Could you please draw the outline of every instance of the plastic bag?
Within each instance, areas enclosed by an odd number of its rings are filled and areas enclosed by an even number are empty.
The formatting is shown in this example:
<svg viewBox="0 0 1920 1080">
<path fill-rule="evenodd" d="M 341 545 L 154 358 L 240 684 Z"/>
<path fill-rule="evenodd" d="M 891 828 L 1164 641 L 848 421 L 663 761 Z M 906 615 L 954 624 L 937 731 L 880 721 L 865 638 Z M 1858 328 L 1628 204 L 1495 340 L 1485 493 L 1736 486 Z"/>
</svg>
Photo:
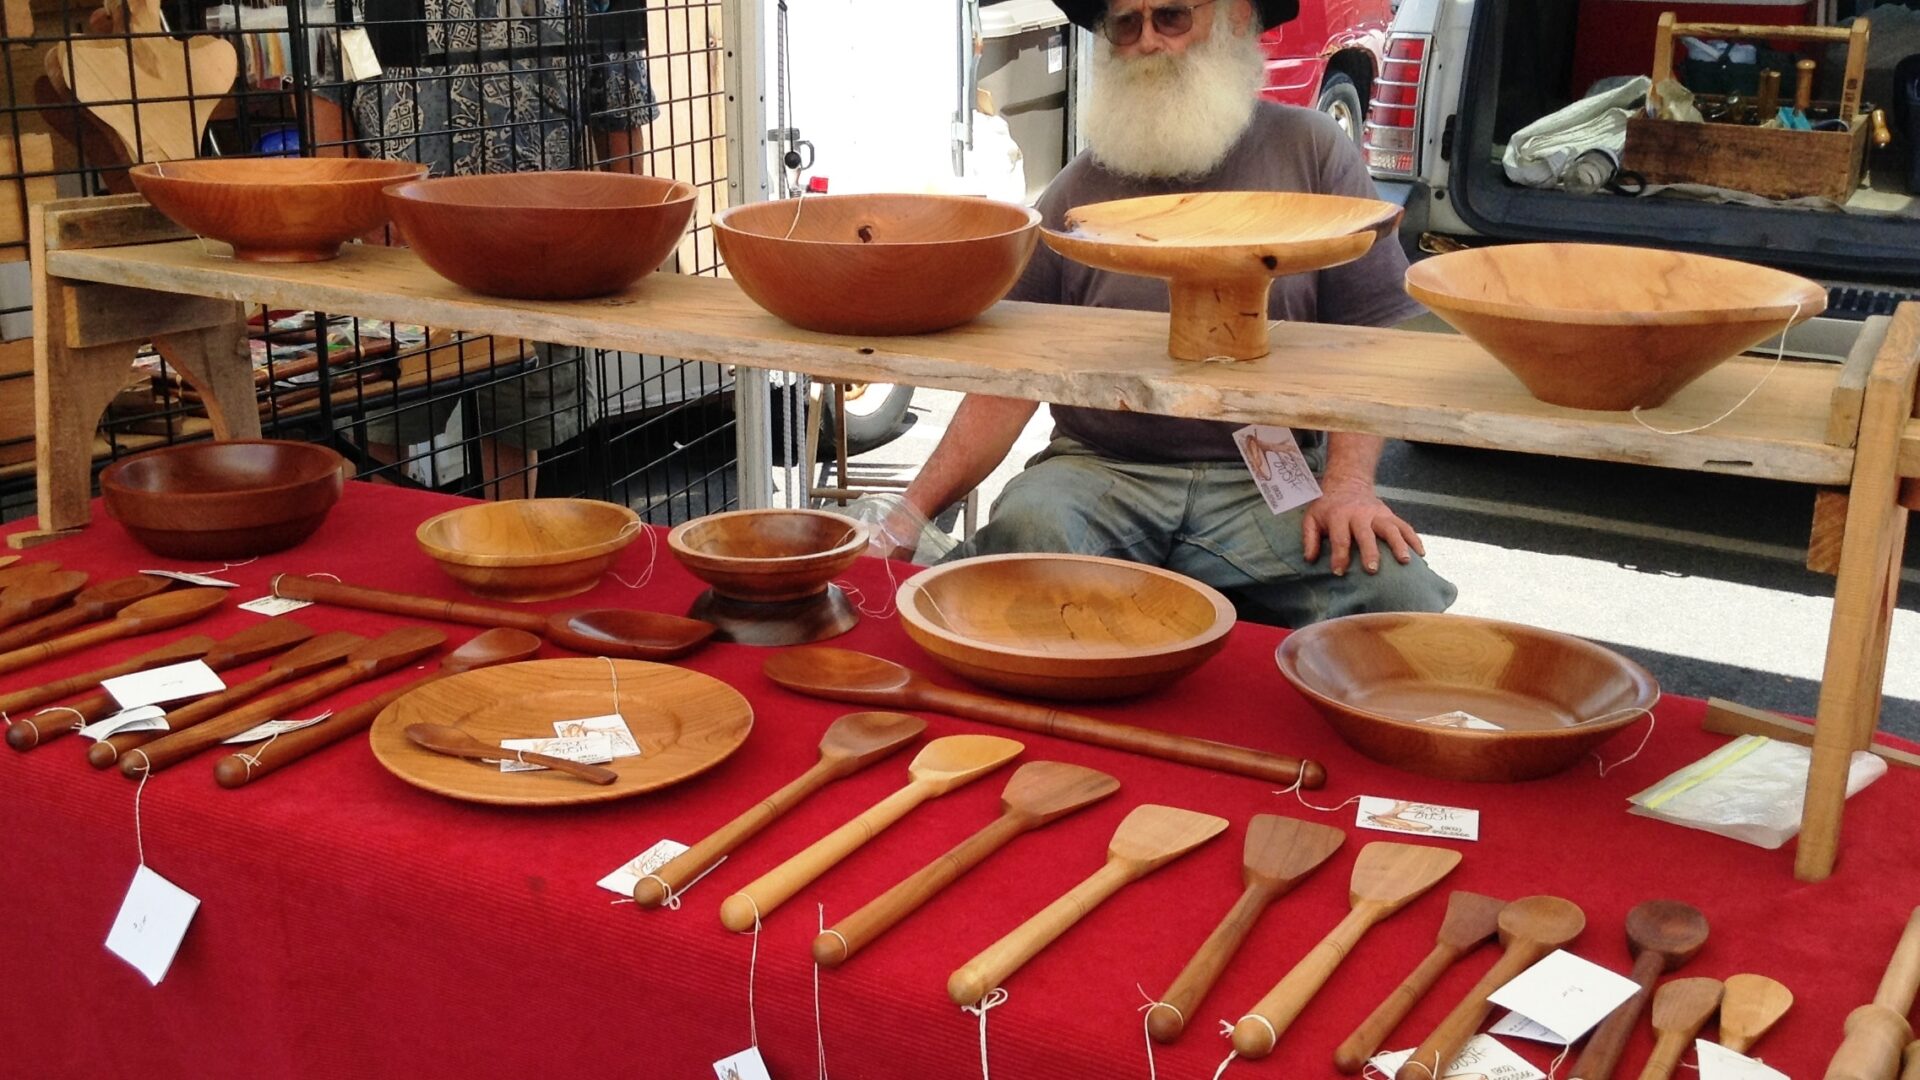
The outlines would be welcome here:
<svg viewBox="0 0 1920 1080">
<path fill-rule="evenodd" d="M 932 565 L 957 546 L 957 542 L 898 494 L 881 493 L 864 495 L 845 506 L 829 505 L 824 509 L 867 523 L 872 529 L 868 553 L 908 559 L 919 565 Z"/>
<path fill-rule="evenodd" d="M 1762 736 L 1743 736 L 1630 798 L 1630 813 L 1722 835 L 1768 849 L 1780 848 L 1799 831 L 1812 750 Z M 1849 799 L 1888 771 L 1885 760 L 1860 750 L 1852 755 L 1846 791 Z"/>
</svg>

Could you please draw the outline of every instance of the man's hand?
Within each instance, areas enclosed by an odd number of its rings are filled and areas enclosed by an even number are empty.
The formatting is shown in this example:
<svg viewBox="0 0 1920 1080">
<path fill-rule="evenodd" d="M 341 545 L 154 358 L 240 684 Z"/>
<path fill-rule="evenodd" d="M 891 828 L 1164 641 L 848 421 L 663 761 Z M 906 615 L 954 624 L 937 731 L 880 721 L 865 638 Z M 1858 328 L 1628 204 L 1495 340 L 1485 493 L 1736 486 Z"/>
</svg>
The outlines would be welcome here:
<svg viewBox="0 0 1920 1080">
<path fill-rule="evenodd" d="M 1303 515 L 1303 555 L 1308 562 L 1318 561 L 1323 535 L 1330 553 L 1330 566 L 1335 575 L 1344 575 L 1351 564 L 1353 550 L 1358 548 L 1360 564 L 1367 573 L 1377 573 L 1380 566 L 1379 541 L 1384 540 L 1398 563 L 1409 564 L 1413 552 L 1425 556 L 1423 543 L 1413 528 L 1397 516 L 1374 492 L 1371 483 L 1330 478 L 1322 483 L 1322 496 L 1307 506 Z"/>
</svg>

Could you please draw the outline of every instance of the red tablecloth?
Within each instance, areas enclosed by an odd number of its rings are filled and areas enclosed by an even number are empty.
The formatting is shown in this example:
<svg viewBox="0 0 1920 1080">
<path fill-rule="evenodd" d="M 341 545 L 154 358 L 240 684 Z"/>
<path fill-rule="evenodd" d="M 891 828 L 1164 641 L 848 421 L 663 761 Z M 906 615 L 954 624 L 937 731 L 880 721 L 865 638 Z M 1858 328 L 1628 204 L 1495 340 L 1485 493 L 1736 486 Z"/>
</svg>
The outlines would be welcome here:
<svg viewBox="0 0 1920 1080">
<path fill-rule="evenodd" d="M 171 972 L 157 989 L 102 946 L 136 865 L 131 782 L 87 768 L 74 738 L 23 754 L 0 750 L 0 857 L 8 909 L 0 939 L 2 1072 L 16 1077 L 706 1076 L 709 1062 L 747 1046 L 749 938 L 724 931 L 715 912 L 728 893 L 902 783 L 909 751 L 822 791 L 718 867 L 675 913 L 617 905 L 594 882 L 663 836 L 691 842 L 808 766 L 821 729 L 849 708 L 787 694 L 759 674 L 764 650 L 715 644 L 684 662 L 739 687 L 757 710 L 754 734 L 730 762 L 683 786 L 596 808 L 518 811 L 447 801 L 388 776 L 361 741 L 342 744 L 239 791 L 216 788 L 207 758 L 178 766 L 148 783 L 142 810 L 148 864 L 204 901 Z M 1577 952 L 1624 971 L 1623 914 L 1647 897 L 1684 898 L 1708 913 L 1713 936 L 1689 974 L 1769 973 L 1793 988 L 1798 1004 L 1759 1050 L 1792 1076 L 1817 1076 L 1850 1008 L 1868 1000 L 1920 885 L 1913 833 L 1920 783 L 1900 769 L 1851 802 L 1839 875 L 1814 887 L 1791 879 L 1791 848 L 1773 853 L 1625 814 L 1625 797 L 1721 743 L 1699 731 L 1700 702 L 1669 698 L 1646 751 L 1602 780 L 1590 765 L 1549 781 L 1507 786 L 1441 783 L 1380 768 L 1346 750 L 1279 677 L 1270 658 L 1278 632 L 1243 624 L 1217 659 L 1168 693 L 1094 712 L 1322 759 L 1331 778 L 1322 806 L 1361 792 L 1482 809 L 1483 836 L 1444 885 L 1373 931 L 1265 1062 L 1235 1062 L 1227 1076 L 1331 1077 L 1330 1050 L 1429 947 L 1449 889 L 1567 896 L 1589 916 Z M 1350 828 L 1353 814 L 1314 816 L 1264 783 L 1024 734 L 1028 760 L 1051 758 L 1093 765 L 1121 779 L 1119 796 L 1012 844 L 843 968 L 819 977 L 828 1066 L 838 1077 L 969 1076 L 979 1071 L 977 1025 L 944 996 L 948 973 L 1099 865 L 1111 830 L 1131 806 L 1152 800 L 1220 814 L 1236 823 L 1229 833 L 1119 894 L 1008 981 L 1009 1001 L 989 1014 L 995 1075 L 1102 1078 L 1144 1071 L 1139 986 L 1160 993 L 1238 893 L 1243 824 L 1255 812 L 1307 815 Z M 760 1048 L 780 1078 L 814 1071 L 811 942 L 821 903 L 830 924 L 994 817 L 1005 772 L 925 805 L 766 920 L 755 991 Z M 451 499 L 355 483 L 315 539 L 229 572 L 241 600 L 260 595 L 275 572 L 331 572 L 351 582 L 459 596 L 411 541 L 414 524 Z M 1240 1015 L 1341 916 L 1353 853 L 1386 833 L 1354 832 L 1341 853 L 1268 913 L 1177 1045 L 1159 1051 L 1162 1076 L 1206 1077 L 1227 1051 L 1216 1020 Z M 101 576 L 169 565 L 140 551 L 100 514 L 85 534 L 31 552 Z M 652 583 L 635 592 L 609 580 L 579 605 L 626 604 L 682 612 L 699 588 L 663 551 Z M 1489 948 L 1456 967 L 1390 1043 L 1414 1043 L 1494 961 Z M 889 619 L 869 618 L 837 643 L 892 657 L 948 682 Z M 316 606 L 292 616 L 320 629 L 381 630 L 400 620 Z M 1 690 L 146 648 L 133 642 L 0 681 Z M 882 563 L 866 561 L 849 576 L 872 596 L 889 588 Z M 1652 1043 L 1643 1023 L 1619 1075 L 1632 1076 Z M 204 629 L 228 633 L 260 617 L 226 609 Z M 928 735 L 996 729 L 933 715 Z M 634 544 L 619 568 L 629 576 L 645 564 L 649 545 Z M 1632 751 L 1642 727 L 1604 748 L 1613 759 Z M 1522 1043 L 1520 1052 L 1544 1067 L 1552 1054 Z M 1714 618 L 1716 613 L 1667 611 L 1648 618 Z M 341 696 L 339 705 L 383 689 L 378 682 Z"/>
</svg>

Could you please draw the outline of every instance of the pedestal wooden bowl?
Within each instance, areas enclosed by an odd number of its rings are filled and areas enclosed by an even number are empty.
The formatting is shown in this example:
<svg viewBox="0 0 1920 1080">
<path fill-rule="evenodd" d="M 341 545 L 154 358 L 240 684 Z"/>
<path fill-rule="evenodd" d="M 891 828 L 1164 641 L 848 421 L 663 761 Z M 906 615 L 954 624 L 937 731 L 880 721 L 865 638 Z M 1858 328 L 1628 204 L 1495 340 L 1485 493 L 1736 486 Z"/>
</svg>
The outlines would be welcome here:
<svg viewBox="0 0 1920 1080">
<path fill-rule="evenodd" d="M 418 545 L 453 579 L 481 597 L 510 602 L 534 602 L 576 595 L 592 589 L 641 528 L 637 513 L 622 505 L 590 499 L 525 499 L 475 504 L 440 514 L 424 521 L 415 532 Z"/>
<path fill-rule="evenodd" d="M 577 299 L 616 294 L 659 267 L 675 250 L 694 212 L 695 188 L 683 182 L 629 174 L 561 171 L 433 178 L 390 186 L 385 194 L 388 211 L 407 242 L 429 267 L 455 283 L 485 295 L 524 299 Z"/>
<path fill-rule="evenodd" d="M 764 509 L 716 513 L 681 524 L 668 533 L 668 550 L 696 577 L 712 586 L 693 605 L 688 615 L 720 627 L 715 639 L 753 645 L 789 645 L 829 639 L 850 630 L 859 616 L 833 579 L 846 571 L 866 548 L 869 534 L 866 524 L 820 510 Z"/>
<path fill-rule="evenodd" d="M 908 636 L 939 663 L 971 681 L 1013 693 L 1070 701 L 1127 697 L 1160 689 L 1189 673 L 1221 648 L 1237 617 L 1231 604 L 1219 591 L 1171 571 L 1116 559 L 1062 554 L 1011 554 L 966 559 L 925 570 L 899 587 L 896 604 Z"/>
<path fill-rule="evenodd" d="M 1402 208 L 1384 201 L 1337 196 L 1272 192 L 1211 192 L 1136 198 L 1076 207 L 1067 213 L 1064 231 L 1042 230 L 1046 243 L 1064 256 L 1100 270 L 1168 279 L 1171 293 L 1170 355 L 1179 360 L 1202 360 L 1220 356 L 1241 361 L 1268 354 L 1269 294 L 1273 278 L 1335 266 L 1357 259 L 1393 230 Z"/>
<path fill-rule="evenodd" d="M 136 165 L 129 171 L 135 186 L 146 199 L 178 224 L 202 236 L 232 244 L 234 259 L 265 262 L 309 262 L 335 258 L 343 242 L 382 226 L 388 218 L 381 191 L 391 184 L 425 175 L 427 165 L 361 158 L 211 158 Z"/>
<path fill-rule="evenodd" d="M 1827 291 L 1817 283 L 1792 274 L 1730 260 L 1677 252 L 1598 244 L 1519 244 L 1457 251 L 1425 259 L 1408 269 L 1407 292 L 1498 359 L 1541 401 L 1578 409 L 1622 410 L 1655 407 L 1723 361 L 1824 310 Z"/>
<path fill-rule="evenodd" d="M 1279 646 L 1275 656 L 1282 675 L 1314 705 L 1344 741 L 1365 756 L 1408 771 L 1446 779 L 1496 782 L 1535 779 L 1566 770 L 1623 728 L 1642 720 L 1660 697 L 1656 679 L 1640 665 L 1592 642 L 1523 625 L 1448 614 L 1368 614 L 1331 619 L 1293 632 Z"/>
<path fill-rule="evenodd" d="M 106 467 L 99 479 L 106 511 L 144 548 L 164 557 L 200 561 L 248 558 L 294 547 L 318 529 L 339 497 L 351 466 L 337 453 L 322 445 L 274 440 L 235 440 L 184 444 L 134 455 Z"/>
<path fill-rule="evenodd" d="M 1021 206 L 978 198 L 932 195 L 878 194 L 822 196 L 736 206 L 714 216 L 717 247 L 737 283 L 759 306 L 794 326 L 826 333 L 852 335 L 902 335 L 936 331 L 967 322 L 1001 299 L 1018 279 L 1037 242 L 1038 212 Z"/>
</svg>

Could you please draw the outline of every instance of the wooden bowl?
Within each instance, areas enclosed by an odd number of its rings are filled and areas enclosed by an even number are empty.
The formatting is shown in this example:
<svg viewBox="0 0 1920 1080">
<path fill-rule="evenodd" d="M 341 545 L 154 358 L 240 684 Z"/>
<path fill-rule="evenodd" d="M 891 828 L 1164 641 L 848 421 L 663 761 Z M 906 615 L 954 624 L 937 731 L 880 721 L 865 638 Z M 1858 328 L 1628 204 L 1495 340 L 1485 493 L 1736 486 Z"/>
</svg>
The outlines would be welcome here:
<svg viewBox="0 0 1920 1080">
<path fill-rule="evenodd" d="M 430 517 L 416 529 L 417 544 L 451 577 L 472 592 L 492 600 L 531 602 L 576 595 L 592 588 L 641 529 L 638 515 L 628 507 L 597 500 L 548 498 L 479 503 Z"/>
<path fill-rule="evenodd" d="M 932 332 L 968 322 L 1003 297 L 1018 279 L 1037 242 L 1038 212 L 1012 204 L 961 196 L 880 194 L 815 197 L 742 205 L 722 211 L 713 219 L 718 249 L 733 278 L 756 304 L 796 327 L 834 334 L 896 335 Z"/>
<path fill-rule="evenodd" d="M 909 637 L 937 661 L 968 680 L 1014 693 L 1073 701 L 1126 697 L 1159 689 L 1182 677 L 1220 650 L 1237 617 L 1231 603 L 1218 591 L 1172 571 L 1116 559 L 1064 554 L 1010 554 L 966 559 L 928 569 L 900 586 L 896 603 Z"/>
<path fill-rule="evenodd" d="M 1502 782 L 1546 777 L 1572 766 L 1621 729 L 1637 722 L 1659 699 L 1659 686 L 1648 670 L 1610 650 L 1582 639 L 1517 624 L 1448 614 L 1368 614 L 1331 619 L 1293 632 L 1279 646 L 1275 657 L 1282 675 L 1313 703 L 1345 742 L 1370 759 L 1424 775 L 1457 780 Z M 1479 725 L 1455 726 L 1421 721 L 1459 711 L 1479 719 Z"/>
<path fill-rule="evenodd" d="M 1402 211 L 1398 205 L 1377 200 L 1286 192 L 1211 192 L 1136 198 L 1076 207 L 1067 214 L 1064 231 L 1042 230 L 1046 243 L 1064 256 L 1101 270 L 1169 279 L 1171 296 L 1170 356 L 1182 360 L 1255 359 L 1268 354 L 1268 296 L 1273 278 L 1339 265 L 1362 257 L 1377 239 L 1390 235 Z"/>
<path fill-rule="evenodd" d="M 106 510 L 144 548 L 164 557 L 201 561 L 251 557 L 287 549 L 303 541 L 318 528 L 336 502 L 351 471 L 345 459 L 328 447 L 300 442 L 265 440 L 235 440 L 186 444 L 139 453 L 108 466 L 99 477 Z"/>
<path fill-rule="evenodd" d="M 717 513 L 686 522 L 672 529 L 667 536 L 669 550 L 693 575 L 712 586 L 717 594 L 731 599 L 761 603 L 778 603 L 811 597 L 824 593 L 832 579 L 844 573 L 866 548 L 869 533 L 866 524 L 821 510 L 767 509 Z"/>
<path fill-rule="evenodd" d="M 393 183 L 425 175 L 428 166 L 404 162 L 356 158 L 215 158 L 136 165 L 129 171 L 136 188 L 149 202 L 181 226 L 203 236 L 232 244 L 234 259 L 267 262 L 309 262 L 335 258 L 344 242 L 381 226 L 388 220 L 382 190 Z"/>
<path fill-rule="evenodd" d="M 1578 409 L 1617 410 L 1656 406 L 1721 362 L 1825 309 L 1827 291 L 1817 283 L 1795 275 L 1725 259 L 1669 251 L 1595 244 L 1519 244 L 1458 251 L 1425 259 L 1408 269 L 1407 292 L 1497 358 L 1541 401 Z"/>
<path fill-rule="evenodd" d="M 387 210 L 410 246 L 428 266 L 455 283 L 482 294 L 518 299 L 578 299 L 618 293 L 656 269 L 673 253 L 694 213 L 695 189 L 688 183 L 629 174 L 562 171 L 445 177 L 393 185 L 385 191 Z"/>
</svg>

